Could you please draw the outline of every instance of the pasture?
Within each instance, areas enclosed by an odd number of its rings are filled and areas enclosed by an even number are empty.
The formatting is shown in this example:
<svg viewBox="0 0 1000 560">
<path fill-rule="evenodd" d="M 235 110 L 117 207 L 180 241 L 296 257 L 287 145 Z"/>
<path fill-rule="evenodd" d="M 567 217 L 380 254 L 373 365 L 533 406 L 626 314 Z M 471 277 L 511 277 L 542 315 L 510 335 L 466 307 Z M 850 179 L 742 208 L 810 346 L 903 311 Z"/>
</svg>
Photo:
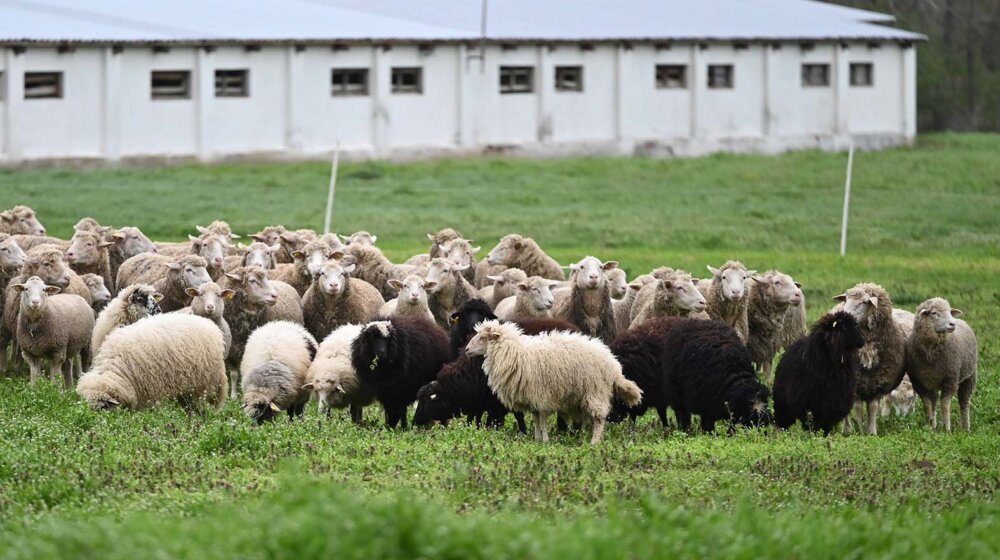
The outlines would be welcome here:
<svg viewBox="0 0 1000 560">
<path fill-rule="evenodd" d="M 587 558 L 631 557 L 824 558 L 863 557 L 987 557 L 1000 553 L 1000 437 L 1000 156 L 1000 136 L 937 135 L 921 137 L 914 148 L 856 154 L 848 257 L 837 256 L 845 155 L 809 152 L 772 157 L 721 155 L 689 160 L 579 159 L 533 161 L 478 159 L 397 164 L 364 162 L 341 165 L 333 227 L 340 234 L 366 228 L 395 262 L 428 249 L 424 233 L 450 225 L 483 246 L 480 258 L 507 232 L 530 236 L 564 265 L 588 255 L 619 261 L 631 277 L 666 264 L 704 276 L 706 267 L 734 257 L 759 270 L 778 268 L 802 282 L 811 321 L 832 305 L 831 297 L 860 281 L 878 281 L 892 294 L 895 306 L 912 310 L 927 297 L 943 296 L 962 311 L 980 339 L 979 383 L 973 402 L 972 433 L 934 433 L 924 426 L 920 404 L 909 418 L 882 418 L 879 437 L 836 434 L 828 438 L 771 429 L 716 436 L 664 433 L 652 412 L 635 425 L 611 425 L 597 449 L 583 445 L 584 434 L 559 435 L 547 446 L 515 433 L 510 425 L 496 433 L 454 422 L 446 429 L 387 431 L 379 407 L 370 407 L 360 428 L 341 413 L 327 420 L 311 405 L 304 420 L 253 427 L 234 401 L 204 416 L 190 416 L 172 404 L 141 412 L 98 413 L 46 382 L 30 388 L 23 378 L 0 380 L 0 558 L 32 558 L 180 556 L 266 558 L 284 557 Z M 81 170 L 0 170 L 0 207 L 32 205 L 51 235 L 67 238 L 82 215 L 116 226 L 136 225 L 155 240 L 181 240 L 198 225 L 225 218 L 240 235 L 273 224 L 320 229 L 329 166 L 321 162 Z"/>
</svg>

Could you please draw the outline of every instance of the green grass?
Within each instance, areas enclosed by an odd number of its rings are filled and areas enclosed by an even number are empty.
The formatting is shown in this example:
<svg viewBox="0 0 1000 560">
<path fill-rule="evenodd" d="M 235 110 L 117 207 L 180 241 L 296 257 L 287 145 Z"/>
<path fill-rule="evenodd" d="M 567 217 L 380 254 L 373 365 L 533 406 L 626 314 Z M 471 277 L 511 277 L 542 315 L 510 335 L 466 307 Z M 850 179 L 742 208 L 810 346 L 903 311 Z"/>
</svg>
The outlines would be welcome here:
<svg viewBox="0 0 1000 560">
<path fill-rule="evenodd" d="M 510 230 L 533 236 L 564 264 L 588 254 L 620 260 L 632 276 L 662 263 L 697 271 L 735 257 L 758 269 L 777 267 L 803 281 L 811 319 L 828 307 L 829 297 L 862 280 L 879 281 L 906 309 L 939 294 L 963 310 L 979 337 L 981 361 L 971 434 L 930 433 L 917 416 L 884 420 L 879 438 L 764 431 L 725 436 L 664 434 L 651 416 L 634 426 L 612 426 L 597 450 L 582 445 L 583 436 L 561 436 L 546 447 L 507 430 L 487 433 L 455 423 L 449 429 L 386 432 L 378 408 L 368 410 L 364 427 L 355 427 L 343 417 L 322 420 L 311 407 L 304 421 L 252 428 L 234 402 L 204 416 L 190 416 L 171 404 L 138 413 L 97 414 L 47 383 L 31 389 L 23 379 L 0 379 L 0 557 L 231 557 L 618 557 L 991 557 L 1000 547 L 995 497 L 1000 486 L 1000 393 L 997 386 L 1000 357 L 1000 136 L 944 135 L 921 137 L 916 148 L 857 154 L 849 257 L 836 257 L 845 154 L 799 153 L 776 157 L 719 156 L 690 160 L 584 159 L 543 161 L 457 160 L 407 164 L 357 163 L 342 166 L 334 221 L 338 231 L 371 230 L 395 260 L 427 248 L 422 234 L 450 224 L 488 248 Z M 72 223 L 85 214 L 116 225 L 137 224 L 155 239 L 177 239 L 217 217 L 226 218 L 241 234 L 274 222 L 301 228 L 320 225 L 328 165 L 304 163 L 144 169 L 0 171 L 0 208 L 29 203 L 54 235 L 68 236 Z"/>
</svg>

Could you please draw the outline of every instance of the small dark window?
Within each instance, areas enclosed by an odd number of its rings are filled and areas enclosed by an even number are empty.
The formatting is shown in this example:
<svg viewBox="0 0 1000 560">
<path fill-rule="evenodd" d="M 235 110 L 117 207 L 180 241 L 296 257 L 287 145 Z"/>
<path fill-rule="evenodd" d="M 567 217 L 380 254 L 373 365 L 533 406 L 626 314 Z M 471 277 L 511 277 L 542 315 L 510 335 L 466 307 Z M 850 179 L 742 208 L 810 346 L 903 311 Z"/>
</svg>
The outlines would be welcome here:
<svg viewBox="0 0 1000 560">
<path fill-rule="evenodd" d="M 656 65 L 656 89 L 683 89 L 687 87 L 687 67 L 684 65 Z"/>
<path fill-rule="evenodd" d="M 555 66 L 555 88 L 557 91 L 578 92 L 583 92 L 583 66 Z"/>
<path fill-rule="evenodd" d="M 422 68 L 418 67 L 393 67 L 391 73 L 392 93 L 409 93 L 418 94 L 422 93 Z"/>
<path fill-rule="evenodd" d="M 850 82 L 851 86 L 857 86 L 864 87 L 873 85 L 873 64 L 869 63 L 850 63 Z"/>
<path fill-rule="evenodd" d="M 246 69 L 215 70 L 215 97 L 249 97 L 249 71 Z"/>
<path fill-rule="evenodd" d="M 830 85 L 830 64 L 802 64 L 802 85 L 806 87 L 825 87 Z"/>
<path fill-rule="evenodd" d="M 734 69 L 733 65 L 708 65 L 708 87 L 711 89 L 732 89 L 734 86 Z"/>
<path fill-rule="evenodd" d="M 332 75 L 331 92 L 333 96 L 364 96 L 368 94 L 368 82 L 369 70 L 366 68 L 333 68 Z"/>
<path fill-rule="evenodd" d="M 523 93 L 532 93 L 534 82 L 534 67 L 528 66 L 501 66 L 499 76 L 500 94 Z"/>
<path fill-rule="evenodd" d="M 24 76 L 24 99 L 63 98 L 63 76 L 62 72 L 27 72 Z"/>
<path fill-rule="evenodd" d="M 151 98 L 155 100 L 170 99 L 190 99 L 190 71 L 153 71 L 151 74 Z"/>
</svg>

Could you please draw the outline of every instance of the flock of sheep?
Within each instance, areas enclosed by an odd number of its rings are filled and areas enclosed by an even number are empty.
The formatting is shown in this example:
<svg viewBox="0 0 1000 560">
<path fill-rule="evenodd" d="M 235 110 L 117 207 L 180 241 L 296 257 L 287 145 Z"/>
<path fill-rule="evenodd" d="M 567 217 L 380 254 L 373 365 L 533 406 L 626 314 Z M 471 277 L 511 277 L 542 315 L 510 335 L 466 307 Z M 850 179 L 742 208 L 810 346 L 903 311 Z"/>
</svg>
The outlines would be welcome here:
<svg viewBox="0 0 1000 560">
<path fill-rule="evenodd" d="M 721 420 L 730 427 L 775 424 L 784 429 L 795 423 L 828 433 L 841 423 L 875 435 L 878 418 L 889 406 L 908 414 L 917 395 L 922 399 L 928 424 L 936 428 L 938 405 L 945 430 L 950 430 L 951 397 L 958 395 L 962 427 L 970 430 L 970 401 L 976 385 L 978 352 L 975 334 L 944 298 L 931 298 L 911 313 L 893 308 L 889 294 L 877 284 L 861 283 L 835 298 L 838 305 L 806 331 L 804 294 L 792 277 L 775 270 L 759 273 L 735 261 L 708 268 L 711 277 L 698 280 L 685 271 L 662 267 L 628 281 L 617 263 L 588 256 L 569 266 L 570 276 L 530 238 L 508 234 L 478 263 L 479 248 L 450 228 L 429 235 L 430 250 L 401 264 L 391 263 L 367 231 L 344 236 L 272 226 L 249 236 L 253 242 L 243 246 L 225 222 L 213 222 L 183 243 L 153 243 L 137 227 L 106 228 L 90 218 L 80 219 L 70 240 L 49 237 L 31 208 L 20 206 L 0 213 L 0 369 L 16 376 L 27 362 L 33 383 L 47 370 L 97 409 L 139 409 L 169 399 L 191 408 L 241 398 L 245 414 L 260 424 L 284 412 L 294 419 L 315 398 L 321 413 L 349 407 L 352 420 L 360 422 L 364 406 L 379 402 L 389 427 L 408 425 L 408 407 L 415 402 L 414 424 L 446 423 L 457 416 L 495 428 L 512 412 L 522 433 L 527 431 L 523 413 L 532 413 L 536 440 L 548 441 L 548 416 L 557 413 L 559 426 L 590 424 L 592 444 L 601 440 L 606 422 L 638 417 L 653 407 L 666 428 L 671 408 L 681 429 L 689 430 L 693 414 L 707 433 Z M 770 391 L 773 362 L 782 349 Z"/>
</svg>

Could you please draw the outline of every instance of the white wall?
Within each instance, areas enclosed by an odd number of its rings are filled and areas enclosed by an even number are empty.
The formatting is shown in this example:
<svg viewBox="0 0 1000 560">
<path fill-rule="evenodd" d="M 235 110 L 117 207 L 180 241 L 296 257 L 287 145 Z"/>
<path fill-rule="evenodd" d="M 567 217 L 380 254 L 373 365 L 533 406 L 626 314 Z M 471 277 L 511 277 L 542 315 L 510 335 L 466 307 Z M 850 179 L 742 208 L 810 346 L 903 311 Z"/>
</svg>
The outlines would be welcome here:
<svg viewBox="0 0 1000 560">
<path fill-rule="evenodd" d="M 852 134 L 872 134 L 890 132 L 904 134 L 902 111 L 904 93 L 901 80 L 903 69 L 900 47 L 888 44 L 877 48 L 871 48 L 864 44 L 851 44 L 848 49 L 842 50 L 840 56 L 840 69 L 842 93 L 841 126 L 844 132 Z M 853 62 L 869 62 L 873 64 L 873 87 L 854 87 L 849 85 L 849 64 Z"/>
<path fill-rule="evenodd" d="M 126 48 L 117 58 L 119 65 L 119 139 L 122 156 L 164 155 L 174 156 L 195 154 L 197 150 L 198 112 L 196 107 L 198 86 L 196 69 L 197 59 L 195 49 L 187 48 L 173 49 L 166 53 L 154 53 L 149 48 Z M 151 73 L 155 70 L 185 70 L 191 73 L 191 95 L 189 99 L 152 99 L 151 88 Z"/>
<path fill-rule="evenodd" d="M 776 136 L 814 135 L 833 134 L 835 130 L 837 81 L 840 76 L 835 61 L 837 45 L 817 45 L 807 51 L 796 44 L 788 44 L 779 49 L 769 49 L 768 60 L 768 85 L 770 96 L 768 103 L 769 133 Z M 830 68 L 830 83 L 826 86 L 804 86 L 802 82 L 802 64 L 828 64 Z"/>
<path fill-rule="evenodd" d="M 544 103 L 542 117 L 543 140 L 554 142 L 573 142 L 606 140 L 615 138 L 615 66 L 616 48 L 612 46 L 598 46 L 591 50 L 583 50 L 577 45 L 557 46 L 546 54 L 541 72 Z M 583 92 L 556 91 L 554 81 L 556 66 L 583 66 Z"/>
<path fill-rule="evenodd" d="M 384 142 L 387 147 L 446 147 L 454 144 L 457 126 L 456 97 L 457 97 L 455 47 L 438 46 L 423 54 L 414 46 L 394 46 L 391 50 L 384 53 L 379 68 L 380 97 L 383 101 L 386 132 Z M 391 93 L 391 67 L 419 67 L 423 69 L 423 92 L 419 93 Z"/>
<path fill-rule="evenodd" d="M 639 141 L 648 141 L 687 137 L 691 134 L 692 114 L 692 56 L 697 47 L 682 45 L 658 49 L 651 45 L 637 45 L 623 53 L 622 79 L 624 87 L 623 112 L 623 136 Z M 661 65 L 683 65 L 687 67 L 688 88 L 656 89 L 655 67 Z"/>
</svg>

